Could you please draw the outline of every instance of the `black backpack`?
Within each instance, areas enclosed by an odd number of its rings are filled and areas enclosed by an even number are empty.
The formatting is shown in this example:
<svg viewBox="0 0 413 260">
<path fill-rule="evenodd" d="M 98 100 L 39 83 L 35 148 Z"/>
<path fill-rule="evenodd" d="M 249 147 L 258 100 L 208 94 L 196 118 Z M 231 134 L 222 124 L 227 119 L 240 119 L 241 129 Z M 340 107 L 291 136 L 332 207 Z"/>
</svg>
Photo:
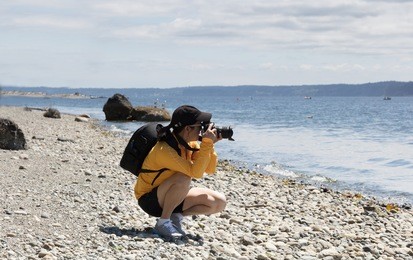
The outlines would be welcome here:
<svg viewBox="0 0 413 260">
<path fill-rule="evenodd" d="M 124 169 L 130 172 L 136 176 L 139 176 L 140 173 L 153 173 L 158 172 L 158 173 L 153 180 L 152 183 L 153 184 L 163 171 L 167 170 L 167 168 L 164 168 L 156 170 L 146 169 L 142 169 L 143 162 L 151 150 L 155 145 L 159 139 L 158 138 L 158 133 L 163 126 L 161 124 L 153 123 L 148 123 L 137 129 L 130 139 L 125 149 L 122 157 L 120 162 L 120 166 Z M 164 134 L 162 140 L 166 141 L 168 145 L 172 147 L 181 156 L 181 152 L 178 145 L 178 142 L 183 145 L 186 149 L 194 151 L 198 151 L 199 149 L 189 147 L 187 143 L 183 139 L 178 136 L 174 137 L 170 132 Z"/>
<path fill-rule="evenodd" d="M 150 151 L 154 147 L 158 140 L 157 137 L 158 128 L 163 126 L 155 123 L 148 123 L 137 129 L 130 139 L 125 149 L 122 157 L 120 162 L 120 166 L 124 169 L 128 171 L 137 176 L 138 176 L 142 169 L 143 162 Z"/>
<path fill-rule="evenodd" d="M 152 123 L 147 123 L 135 131 L 135 132 L 130 139 L 125 149 L 122 157 L 120 162 L 120 166 L 124 169 L 128 171 L 137 176 L 142 172 L 159 172 L 155 179 L 167 168 L 160 169 L 158 170 L 142 169 L 143 162 L 148 154 L 158 141 L 158 131 L 162 128 L 162 124 Z M 177 142 L 172 138 L 167 138 L 167 143 L 176 150 L 179 155 L 180 153 Z"/>
</svg>

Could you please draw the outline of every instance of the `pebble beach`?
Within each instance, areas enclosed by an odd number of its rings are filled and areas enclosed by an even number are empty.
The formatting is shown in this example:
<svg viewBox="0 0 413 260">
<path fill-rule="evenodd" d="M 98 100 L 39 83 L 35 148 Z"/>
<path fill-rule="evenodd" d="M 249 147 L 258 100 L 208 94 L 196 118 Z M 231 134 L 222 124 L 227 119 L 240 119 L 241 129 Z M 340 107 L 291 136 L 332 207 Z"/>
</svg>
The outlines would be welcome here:
<svg viewBox="0 0 413 260">
<path fill-rule="evenodd" d="M 229 161 L 221 160 L 215 174 L 193 182 L 193 186 L 206 187 L 225 193 L 228 202 L 226 210 L 216 215 L 187 217 L 183 226 L 190 235 L 186 239 L 178 241 L 165 241 L 151 230 L 157 220 L 147 215 L 139 207 L 133 191 L 136 177 L 120 168 L 119 162 L 128 138 L 103 129 L 95 119 L 75 121 L 76 115 L 62 114 L 60 119 L 46 118 L 40 110 L 0 106 L 0 117 L 12 120 L 23 130 L 27 143 L 27 150 L 10 151 L 0 149 L 0 259 L 214 259 L 413 259 L 413 212 L 411 207 L 384 203 L 357 193 L 341 192 L 260 174 L 235 165 Z"/>
</svg>

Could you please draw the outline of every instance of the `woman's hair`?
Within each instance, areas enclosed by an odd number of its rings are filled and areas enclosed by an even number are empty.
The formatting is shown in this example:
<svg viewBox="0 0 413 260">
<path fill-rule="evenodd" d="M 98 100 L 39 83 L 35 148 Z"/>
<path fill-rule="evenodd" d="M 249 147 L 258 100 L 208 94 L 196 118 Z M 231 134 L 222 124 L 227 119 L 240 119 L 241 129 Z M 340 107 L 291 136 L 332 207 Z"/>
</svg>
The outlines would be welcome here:
<svg viewBox="0 0 413 260">
<path fill-rule="evenodd" d="M 187 126 L 181 126 L 177 127 L 173 127 L 172 130 L 174 133 L 178 134 Z"/>
<path fill-rule="evenodd" d="M 157 139 L 160 140 L 166 140 L 164 139 L 168 136 L 167 135 L 171 133 L 170 128 L 171 128 L 169 124 L 168 126 L 164 126 L 159 128 L 158 130 L 157 128 Z"/>
<path fill-rule="evenodd" d="M 162 128 L 158 129 L 158 136 L 157 134 L 158 140 L 166 140 L 166 139 L 170 134 L 175 133 L 177 134 L 181 132 L 185 127 L 185 126 L 174 127 L 170 125 L 166 125 L 168 126 L 160 127 Z M 171 130 L 172 128 L 172 132 Z"/>
</svg>

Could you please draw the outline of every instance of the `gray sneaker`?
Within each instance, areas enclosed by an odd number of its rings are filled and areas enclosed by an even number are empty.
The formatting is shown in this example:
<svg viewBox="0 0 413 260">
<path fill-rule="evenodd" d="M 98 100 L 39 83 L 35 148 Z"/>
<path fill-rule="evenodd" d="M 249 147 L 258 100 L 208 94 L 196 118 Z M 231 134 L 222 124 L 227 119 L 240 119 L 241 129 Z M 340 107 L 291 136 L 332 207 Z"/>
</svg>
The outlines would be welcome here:
<svg viewBox="0 0 413 260">
<path fill-rule="evenodd" d="M 178 232 L 184 236 L 186 236 L 186 232 L 182 230 L 182 224 L 183 218 L 182 214 L 173 213 L 170 218 L 174 226 Z"/>
<path fill-rule="evenodd" d="M 177 239 L 182 238 L 183 235 L 179 232 L 173 224 L 171 220 L 168 221 L 161 225 L 156 224 L 154 230 L 161 236 L 165 238 L 172 239 Z"/>
</svg>

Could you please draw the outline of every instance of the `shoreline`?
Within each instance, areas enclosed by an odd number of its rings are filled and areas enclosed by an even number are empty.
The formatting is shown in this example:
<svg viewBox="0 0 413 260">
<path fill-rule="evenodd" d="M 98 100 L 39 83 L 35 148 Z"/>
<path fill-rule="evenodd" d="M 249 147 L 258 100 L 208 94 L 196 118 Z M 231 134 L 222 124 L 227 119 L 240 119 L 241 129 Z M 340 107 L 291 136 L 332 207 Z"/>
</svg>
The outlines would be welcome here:
<svg viewBox="0 0 413 260">
<path fill-rule="evenodd" d="M 413 256 L 413 211 L 394 205 L 383 205 L 374 199 L 366 198 L 359 194 L 345 193 L 299 183 L 261 174 L 235 166 L 227 161 L 220 161 L 216 174 L 193 182 L 193 186 L 204 186 L 223 192 L 228 198 L 227 210 L 219 214 L 186 219 L 184 226 L 190 233 L 203 237 L 202 241 L 192 239 L 184 245 L 166 243 L 150 231 L 156 220 L 147 216 L 139 207 L 133 195 L 134 176 L 117 166 L 128 138 L 119 136 L 102 128 L 96 121 L 75 122 L 75 115 L 62 114 L 62 119 L 45 118 L 42 111 L 26 111 L 21 107 L 8 107 L 0 106 L 0 118 L 12 119 L 22 129 L 28 143 L 28 149 L 19 151 L 0 150 L 0 191 L 3 198 L 0 215 L 0 257 L 11 259 L 42 257 L 52 259 L 71 258 L 75 259 L 100 258 L 140 259 L 152 257 L 160 258 L 195 259 L 221 258 L 226 259 L 313 259 L 322 258 L 339 259 L 392 258 L 409 259 Z"/>
<path fill-rule="evenodd" d="M 329 190 L 345 194 L 354 194 L 358 196 L 361 196 L 367 199 L 376 201 L 377 204 L 381 204 L 384 208 L 388 204 L 396 204 L 399 208 L 412 209 L 413 202 L 405 201 L 400 202 L 400 198 L 389 196 L 379 196 L 375 194 L 368 194 L 353 188 L 349 185 L 337 183 L 339 181 L 324 177 L 329 181 L 325 182 L 319 182 L 311 180 L 313 176 L 304 174 L 296 173 L 296 177 L 292 177 L 281 175 L 277 175 L 269 172 L 261 168 L 254 168 L 251 163 L 247 167 L 247 163 L 242 161 L 236 161 L 229 159 L 223 159 L 229 162 L 235 167 L 244 170 L 242 171 L 254 172 L 284 181 L 284 180 L 299 183 L 303 185 L 315 186 L 319 189 L 329 189 Z M 120 131 L 115 131 L 108 129 L 108 126 L 101 123 L 105 120 L 93 117 L 89 120 L 93 120 L 103 131 L 111 132 L 118 137 L 120 134 L 122 138 L 130 138 L 123 135 L 124 131 L 118 128 Z M 45 111 L 49 108 L 33 107 L 24 106 L 23 109 Z M 71 112 L 60 112 L 63 114 L 76 117 L 79 116 Z M 6 105 L 4 106 L 0 105 L 0 107 L 16 107 Z M 140 122 L 138 121 L 130 121 L 133 122 Z M 88 114 L 82 114 L 88 116 Z"/>
<path fill-rule="evenodd" d="M 57 94 L 48 94 L 44 92 L 32 92 L 24 91 L 14 90 L 12 91 L 0 91 L 0 97 L 3 96 L 21 96 L 25 97 L 42 98 L 57 98 L 78 99 L 88 99 L 95 98 L 90 96 L 89 96 L 79 93 Z M 94 97 L 97 98 L 99 97 Z"/>
<path fill-rule="evenodd" d="M 334 169 L 328 172 L 320 163 L 320 167 L 312 169 L 307 169 L 308 164 L 303 166 L 298 164 L 292 163 L 290 166 L 290 160 L 274 159 L 281 164 L 276 164 L 275 170 L 268 170 L 261 168 L 255 167 L 255 160 L 249 158 L 245 151 L 239 165 L 247 165 L 249 169 L 258 171 L 262 173 L 274 175 L 278 178 L 289 178 L 288 173 L 289 170 L 293 171 L 297 181 L 303 181 L 312 185 L 326 187 L 344 192 L 348 192 L 361 193 L 369 197 L 377 199 L 385 203 L 396 203 L 400 205 L 413 206 L 413 192 L 409 191 L 409 187 L 406 188 L 400 176 L 407 176 L 405 171 L 397 177 L 398 169 L 394 168 L 387 169 L 392 173 L 388 176 L 383 174 L 383 170 L 379 175 L 373 174 L 383 178 L 375 185 L 371 185 L 373 182 L 367 179 L 360 182 L 357 181 L 357 175 L 362 173 L 361 170 L 363 170 L 362 164 L 354 165 L 354 169 L 347 169 L 357 171 L 347 180 L 341 178 L 339 171 L 335 172 Z M 32 100 L 26 102 L 29 104 L 38 104 L 38 107 L 42 107 L 46 108 L 55 106 L 52 104 L 66 104 L 66 101 L 62 103 L 56 98 L 49 102 L 48 99 L 39 98 L 39 100 Z M 103 104 L 95 106 L 88 114 L 95 118 L 101 119 L 104 126 L 108 124 L 104 119 L 104 115 L 101 110 Z M 263 162 L 263 166 L 271 166 L 272 162 L 274 158 L 267 157 L 267 160 Z M 65 113 L 79 113 L 76 105 L 72 111 L 62 107 Z M 391 163 L 390 157 L 386 157 L 385 152 L 371 158 L 373 161 L 375 157 L 380 157 L 387 158 L 387 162 Z M 20 105 L 25 105 L 24 96 L 17 99 Z M 14 98 L 8 99 L 5 97 L 7 104 L 13 103 Z M 404 158 L 403 156 L 393 156 L 393 161 L 397 159 Z M 232 154 L 226 158 L 234 158 L 236 157 Z M 280 165 L 282 170 L 278 171 L 277 166 Z M 76 103 L 83 103 L 80 98 Z M 394 175 L 395 179 L 389 179 Z M 103 100 L 97 101 L 92 102 L 103 102 Z M 333 178 L 327 177 L 336 175 Z M 118 129 L 122 130 L 122 125 Z M 308 155 L 313 155 L 310 151 Z M 367 164 L 369 158 L 365 160 Z M 291 159 L 294 160 L 294 154 Z M 134 131 L 129 129 L 126 131 Z"/>
</svg>

